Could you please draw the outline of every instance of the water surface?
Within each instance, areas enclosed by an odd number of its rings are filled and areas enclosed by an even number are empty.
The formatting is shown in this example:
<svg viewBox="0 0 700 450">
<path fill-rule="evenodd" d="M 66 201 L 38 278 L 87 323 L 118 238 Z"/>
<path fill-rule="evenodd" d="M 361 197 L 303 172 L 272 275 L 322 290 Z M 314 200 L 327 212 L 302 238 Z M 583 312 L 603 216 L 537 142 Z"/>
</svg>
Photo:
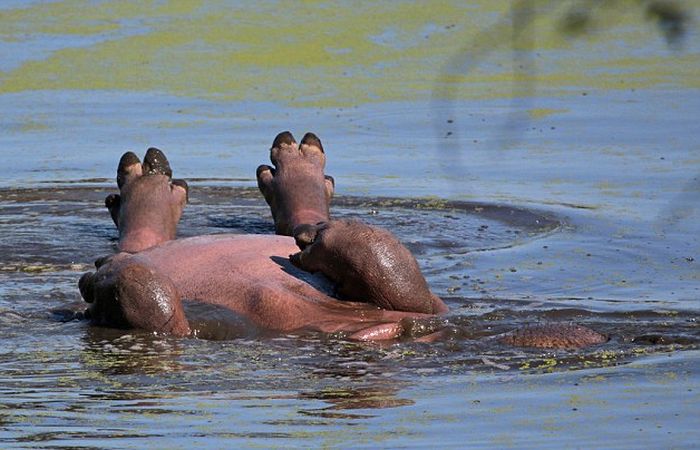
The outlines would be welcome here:
<svg viewBox="0 0 700 450">
<path fill-rule="evenodd" d="M 578 36 L 562 35 L 558 24 L 575 2 L 538 2 L 530 59 L 522 59 L 522 43 L 510 40 L 509 2 L 444 2 L 426 7 L 424 2 L 302 4 L 284 9 L 286 21 L 273 21 L 283 5 L 273 1 L 233 7 L 227 2 L 37 1 L 0 4 L 0 304 L 0 446 L 10 448 L 128 448 L 380 446 L 525 447 L 694 447 L 698 440 L 700 249 L 699 40 L 692 20 L 680 45 L 670 45 L 636 2 L 611 2 L 594 15 L 590 32 Z M 275 133 L 315 131 L 323 140 L 338 193 L 332 207 L 334 216 L 358 218 L 391 229 L 414 252 L 432 288 L 452 309 L 437 325 L 450 325 L 453 337 L 441 343 L 356 344 L 333 336 L 299 333 L 254 339 L 182 339 L 90 327 L 72 315 L 83 308 L 76 281 L 96 257 L 114 252 L 117 234 L 102 201 L 114 188 L 115 167 L 121 152 L 157 146 L 166 151 L 176 175 L 189 180 L 192 194 L 179 231 L 182 236 L 217 233 L 272 233 L 269 211 L 255 188 L 254 169 L 263 162 Z M 522 325 L 550 321 L 583 323 L 611 336 L 609 343 L 580 351 L 546 351 L 498 346 L 489 337 Z M 682 2 L 692 17 L 698 17 L 698 2 Z"/>
</svg>

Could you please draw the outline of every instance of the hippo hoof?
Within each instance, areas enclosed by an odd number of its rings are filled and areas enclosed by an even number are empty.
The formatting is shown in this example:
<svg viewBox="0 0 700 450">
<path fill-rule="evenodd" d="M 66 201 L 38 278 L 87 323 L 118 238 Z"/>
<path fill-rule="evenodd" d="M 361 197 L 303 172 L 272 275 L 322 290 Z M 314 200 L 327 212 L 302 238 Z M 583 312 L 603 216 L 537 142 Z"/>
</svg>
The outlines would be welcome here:
<svg viewBox="0 0 700 450">
<path fill-rule="evenodd" d="M 143 173 L 146 175 L 151 175 L 155 174 L 168 176 L 168 178 L 172 178 L 172 171 L 169 163 L 163 152 L 159 148 L 152 147 L 148 149 L 144 158 L 143 167 Z"/>
</svg>

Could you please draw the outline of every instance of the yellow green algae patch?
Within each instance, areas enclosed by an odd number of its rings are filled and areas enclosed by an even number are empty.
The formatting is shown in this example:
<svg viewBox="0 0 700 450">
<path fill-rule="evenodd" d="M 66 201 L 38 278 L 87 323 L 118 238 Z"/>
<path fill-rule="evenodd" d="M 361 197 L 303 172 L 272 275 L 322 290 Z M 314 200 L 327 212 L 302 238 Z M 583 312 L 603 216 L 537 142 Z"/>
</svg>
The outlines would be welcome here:
<svg viewBox="0 0 700 450">
<path fill-rule="evenodd" d="M 593 17 L 594 32 L 573 38 L 562 33 L 560 23 L 567 10 L 549 2 L 533 2 L 538 6 L 531 26 L 524 30 L 530 40 L 511 40 L 510 1 L 342 2 L 244 2 L 181 0 L 160 1 L 90 0 L 69 0 L 34 4 L 25 8 L 0 10 L 0 43 L 47 39 L 59 47 L 45 55 L 23 55 L 19 66 L 0 73 L 0 94 L 33 90 L 118 90 L 159 92 L 212 99 L 266 101 L 294 104 L 343 105 L 368 102 L 438 98 L 488 98 L 512 95 L 514 79 L 564 91 L 569 87 L 612 88 L 640 88 L 659 84 L 700 88 L 695 72 L 700 61 L 697 53 L 639 52 L 633 50 L 658 45 L 663 38 L 657 29 L 645 19 L 638 2 L 618 2 L 627 6 Z M 513 49 L 532 49 L 537 65 L 531 70 L 514 75 Z M 689 10 L 696 15 L 700 7 L 688 5 Z M 76 35 L 85 39 L 78 45 L 74 43 Z"/>
<path fill-rule="evenodd" d="M 568 112 L 568 109 L 564 109 L 542 108 L 533 108 L 528 111 L 528 115 L 533 119 L 540 119 L 557 114 L 565 113 Z"/>
</svg>

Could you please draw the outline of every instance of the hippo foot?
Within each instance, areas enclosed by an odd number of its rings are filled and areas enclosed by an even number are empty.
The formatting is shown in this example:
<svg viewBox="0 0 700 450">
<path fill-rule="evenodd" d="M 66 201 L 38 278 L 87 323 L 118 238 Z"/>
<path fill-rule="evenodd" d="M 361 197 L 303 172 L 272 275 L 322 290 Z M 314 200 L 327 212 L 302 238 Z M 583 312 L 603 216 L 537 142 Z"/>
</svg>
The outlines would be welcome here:
<svg viewBox="0 0 700 450">
<path fill-rule="evenodd" d="M 121 194 L 111 194 L 105 198 L 105 204 L 119 232 L 119 250 L 129 252 L 137 252 L 175 238 L 177 224 L 188 198 L 188 186 L 184 180 L 173 180 L 170 165 L 163 152 L 155 148 L 149 148 L 142 163 L 134 153 L 128 152 L 121 157 L 117 171 L 117 183 Z"/>
<path fill-rule="evenodd" d="M 323 174 L 326 161 L 324 149 L 319 138 L 314 133 L 306 133 L 299 146 L 290 132 L 286 131 L 277 135 L 273 142 L 270 152 L 270 158 L 275 167 L 264 165 L 259 166 L 256 173 L 259 188 L 271 210 L 277 234 L 291 236 L 295 226 L 307 223 L 316 223 L 329 220 L 329 204 L 334 191 L 334 179 Z"/>
</svg>

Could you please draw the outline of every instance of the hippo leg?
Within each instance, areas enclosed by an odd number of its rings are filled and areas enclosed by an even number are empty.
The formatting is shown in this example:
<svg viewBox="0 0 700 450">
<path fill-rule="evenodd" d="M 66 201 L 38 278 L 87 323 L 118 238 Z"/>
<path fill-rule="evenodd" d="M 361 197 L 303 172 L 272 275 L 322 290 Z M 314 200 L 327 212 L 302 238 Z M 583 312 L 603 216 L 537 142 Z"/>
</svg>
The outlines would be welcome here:
<svg viewBox="0 0 700 450">
<path fill-rule="evenodd" d="M 184 180 L 173 180 L 170 165 L 163 152 L 155 148 L 149 148 L 142 163 L 134 153 L 128 152 L 121 157 L 117 171 L 117 183 L 121 194 L 110 194 L 105 200 L 105 204 L 119 232 L 119 250 L 133 253 L 175 238 L 177 224 L 188 198 L 188 186 Z"/>
<path fill-rule="evenodd" d="M 134 328 L 143 330 L 182 336 L 190 334 L 190 329 L 182 305 L 180 296 L 172 281 L 155 270 L 139 263 L 127 261 L 104 263 L 97 271 L 84 274 L 79 281 L 80 292 L 85 301 L 90 304 L 88 314 L 93 323 L 97 325 L 128 329 Z"/>
<path fill-rule="evenodd" d="M 329 204 L 334 191 L 334 179 L 324 174 L 326 158 L 320 139 L 312 133 L 307 133 L 298 145 L 290 131 L 285 131 L 277 135 L 273 142 L 270 152 L 270 158 L 275 167 L 264 165 L 259 166 L 256 173 L 259 188 L 271 210 L 277 234 L 291 236 L 294 228 L 302 224 L 315 224 L 329 219 Z"/>
<path fill-rule="evenodd" d="M 290 256 L 291 262 L 301 269 L 312 272 L 320 272 L 336 283 L 339 296 L 348 299 L 363 299 L 384 309 L 389 310 L 434 314 L 445 313 L 448 308 L 440 299 L 431 292 L 416 260 L 407 248 L 389 231 L 355 221 L 336 220 L 314 225 L 305 224 L 295 227 L 294 234 L 297 245 L 302 251 Z"/>
</svg>

